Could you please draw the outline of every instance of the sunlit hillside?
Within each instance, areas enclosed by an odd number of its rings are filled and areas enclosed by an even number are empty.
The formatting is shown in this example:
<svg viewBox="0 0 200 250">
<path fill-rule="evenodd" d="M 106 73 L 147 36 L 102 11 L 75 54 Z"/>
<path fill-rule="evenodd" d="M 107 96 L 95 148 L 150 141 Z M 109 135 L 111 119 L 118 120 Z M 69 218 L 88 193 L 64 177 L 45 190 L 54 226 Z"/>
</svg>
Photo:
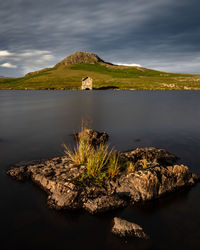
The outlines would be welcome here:
<svg viewBox="0 0 200 250">
<path fill-rule="evenodd" d="M 30 73 L 25 76 L 20 78 L 4 79 L 0 79 L 0 89 L 80 89 L 81 85 L 81 79 L 89 75 L 93 80 L 93 87 L 97 89 L 106 89 L 110 88 L 119 89 L 200 89 L 200 75 L 182 74 L 168 73 L 139 67 L 114 65 L 110 63 L 105 62 L 96 55 L 88 52 L 75 52 L 75 53 L 66 58 L 51 68 L 42 69 L 42 70 Z"/>
</svg>

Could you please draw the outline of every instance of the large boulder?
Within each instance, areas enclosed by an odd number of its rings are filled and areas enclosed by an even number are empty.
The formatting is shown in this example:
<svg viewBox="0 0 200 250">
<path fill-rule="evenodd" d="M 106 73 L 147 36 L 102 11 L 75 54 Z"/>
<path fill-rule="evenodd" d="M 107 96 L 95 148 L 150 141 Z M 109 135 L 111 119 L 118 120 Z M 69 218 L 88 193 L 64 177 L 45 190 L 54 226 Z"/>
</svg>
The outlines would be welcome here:
<svg viewBox="0 0 200 250">
<path fill-rule="evenodd" d="M 84 136 L 87 141 L 89 141 L 90 144 L 95 147 L 101 144 L 105 144 L 108 140 L 109 137 L 107 133 L 105 132 L 99 132 L 95 130 L 91 129 L 86 129 L 82 131 L 75 135 L 75 136 L 78 140 L 79 141 L 81 136 Z"/>
<path fill-rule="evenodd" d="M 113 222 L 112 233 L 120 237 L 134 237 L 144 239 L 149 239 L 149 236 L 144 232 L 142 227 L 137 224 L 121 219 L 117 217 L 116 216 L 113 220 Z"/>
<path fill-rule="evenodd" d="M 137 202 L 141 200 L 143 201 L 150 200 L 154 198 L 157 198 L 167 193 L 172 192 L 181 188 L 189 187 L 195 184 L 199 179 L 197 175 L 190 172 L 187 166 L 183 165 L 172 165 L 174 166 L 160 167 L 160 166 L 138 171 L 131 173 L 127 173 L 121 176 L 118 181 L 118 185 L 116 187 L 116 191 L 119 195 L 123 196 L 127 196 L 131 198 L 132 203 Z"/>
</svg>

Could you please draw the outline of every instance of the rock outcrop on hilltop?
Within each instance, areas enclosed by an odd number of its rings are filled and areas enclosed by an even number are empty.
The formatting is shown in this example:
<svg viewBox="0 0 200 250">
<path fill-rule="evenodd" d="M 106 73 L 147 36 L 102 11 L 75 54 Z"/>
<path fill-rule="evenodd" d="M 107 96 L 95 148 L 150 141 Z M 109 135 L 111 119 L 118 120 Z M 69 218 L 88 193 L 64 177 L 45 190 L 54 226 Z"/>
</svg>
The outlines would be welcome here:
<svg viewBox="0 0 200 250">
<path fill-rule="evenodd" d="M 64 59 L 57 64 L 56 65 L 56 66 L 63 65 L 77 64 L 84 63 L 92 64 L 99 63 L 105 63 L 102 59 L 95 54 L 93 53 L 87 52 L 83 52 L 77 51 Z"/>
<path fill-rule="evenodd" d="M 82 208 L 93 214 L 127 206 L 129 204 L 134 204 L 141 201 L 145 201 L 158 198 L 168 193 L 180 190 L 194 185 L 199 179 L 197 175 L 190 172 L 187 166 L 175 164 L 177 157 L 163 149 L 158 149 L 151 147 L 149 148 L 138 148 L 134 150 L 125 152 L 119 154 L 121 159 L 130 163 L 130 167 L 125 169 L 120 173 L 119 177 L 114 180 L 106 181 L 103 185 L 85 184 L 76 181 L 86 172 L 87 167 L 84 165 L 76 165 L 66 156 L 56 157 L 49 159 L 39 161 L 25 162 L 12 167 L 7 173 L 11 176 L 19 180 L 24 180 L 29 178 L 34 182 L 40 185 L 48 194 L 48 204 L 52 207 L 58 209 L 78 209 Z M 89 129 L 87 135 L 94 147 L 100 143 L 105 142 L 108 138 L 107 133 L 100 133 Z M 76 135 L 79 139 L 80 134 Z"/>
</svg>

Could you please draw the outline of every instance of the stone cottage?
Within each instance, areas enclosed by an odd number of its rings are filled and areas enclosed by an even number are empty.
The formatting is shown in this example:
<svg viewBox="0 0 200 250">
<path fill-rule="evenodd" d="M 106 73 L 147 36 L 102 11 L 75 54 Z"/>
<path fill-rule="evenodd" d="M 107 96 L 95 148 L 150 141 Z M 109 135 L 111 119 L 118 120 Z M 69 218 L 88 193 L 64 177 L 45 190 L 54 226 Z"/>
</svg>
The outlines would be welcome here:
<svg viewBox="0 0 200 250">
<path fill-rule="evenodd" d="M 82 85 L 81 89 L 84 90 L 92 90 L 92 85 L 93 79 L 87 76 L 88 77 L 83 78 L 82 81 Z"/>
</svg>

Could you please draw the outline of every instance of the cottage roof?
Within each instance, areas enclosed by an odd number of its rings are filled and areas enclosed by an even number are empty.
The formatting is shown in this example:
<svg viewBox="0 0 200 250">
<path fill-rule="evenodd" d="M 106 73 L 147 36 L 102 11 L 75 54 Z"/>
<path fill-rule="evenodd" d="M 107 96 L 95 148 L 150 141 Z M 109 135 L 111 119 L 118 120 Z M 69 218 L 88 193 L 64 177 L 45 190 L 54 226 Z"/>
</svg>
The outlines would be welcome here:
<svg viewBox="0 0 200 250">
<path fill-rule="evenodd" d="M 89 78 L 88 76 L 84 78 L 82 78 L 82 81 L 84 81 Z"/>
</svg>

